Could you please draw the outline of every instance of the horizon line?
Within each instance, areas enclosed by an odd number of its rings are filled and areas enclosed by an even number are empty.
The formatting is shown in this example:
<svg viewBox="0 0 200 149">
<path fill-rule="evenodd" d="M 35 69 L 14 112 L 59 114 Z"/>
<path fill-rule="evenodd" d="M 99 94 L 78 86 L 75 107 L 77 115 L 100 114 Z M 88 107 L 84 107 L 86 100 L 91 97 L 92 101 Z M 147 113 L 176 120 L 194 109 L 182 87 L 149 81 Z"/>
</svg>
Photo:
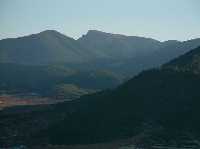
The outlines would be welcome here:
<svg viewBox="0 0 200 149">
<path fill-rule="evenodd" d="M 172 41 L 176 41 L 181 42 L 188 41 L 196 39 L 199 39 L 200 37 L 193 38 L 189 38 L 185 40 L 171 39 L 163 40 L 147 36 L 137 35 L 129 35 L 121 33 L 119 33 L 109 32 L 97 29 L 88 29 L 87 32 L 86 32 L 82 34 L 77 37 L 73 37 L 68 35 L 62 31 L 61 31 L 57 29 L 46 29 L 44 30 L 38 31 L 33 33 L 25 34 L 24 34 L 20 36 L 16 35 L 9 37 L 4 38 L 0 38 L 0 42 L 1 40 L 12 39 L 22 38 L 26 37 L 39 34 L 47 31 L 54 31 L 59 33 L 65 36 L 73 39 L 76 40 L 80 39 L 82 36 L 87 35 L 89 31 L 95 31 L 107 34 L 116 35 L 130 37 L 137 37 L 142 38 L 151 39 L 161 42 Z"/>
</svg>

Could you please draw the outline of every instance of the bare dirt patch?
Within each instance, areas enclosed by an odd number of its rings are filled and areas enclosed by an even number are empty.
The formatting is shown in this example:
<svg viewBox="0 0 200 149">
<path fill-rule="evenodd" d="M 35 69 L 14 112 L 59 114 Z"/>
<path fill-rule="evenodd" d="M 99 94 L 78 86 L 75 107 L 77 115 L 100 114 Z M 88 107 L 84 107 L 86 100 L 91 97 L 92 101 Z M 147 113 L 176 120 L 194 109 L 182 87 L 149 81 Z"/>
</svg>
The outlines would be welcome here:
<svg viewBox="0 0 200 149">
<path fill-rule="evenodd" d="M 16 106 L 29 105 L 38 105 L 49 104 L 53 104 L 61 102 L 67 101 L 66 99 L 64 100 L 60 100 L 47 97 L 32 96 L 28 95 L 20 96 L 14 95 L 10 95 L 4 94 L 6 95 L 0 95 L 0 109 L 2 109 L 8 107 Z"/>
</svg>

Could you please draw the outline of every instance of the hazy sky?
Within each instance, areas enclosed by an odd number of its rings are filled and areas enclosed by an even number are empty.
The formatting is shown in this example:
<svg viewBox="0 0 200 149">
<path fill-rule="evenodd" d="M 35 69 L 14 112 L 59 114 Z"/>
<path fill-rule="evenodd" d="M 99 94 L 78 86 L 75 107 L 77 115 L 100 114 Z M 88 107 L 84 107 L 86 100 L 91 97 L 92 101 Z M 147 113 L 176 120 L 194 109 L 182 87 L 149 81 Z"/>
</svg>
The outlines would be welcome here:
<svg viewBox="0 0 200 149">
<path fill-rule="evenodd" d="M 69 36 L 76 38 L 84 34 L 90 29 L 94 29 L 114 33 L 119 33 L 129 35 L 142 36 L 155 38 L 161 40 L 173 39 L 184 40 L 200 37 L 200 0 L 0 0 L 0 39 L 4 38 L 21 36 L 39 32 L 48 29 L 55 29 Z"/>
</svg>

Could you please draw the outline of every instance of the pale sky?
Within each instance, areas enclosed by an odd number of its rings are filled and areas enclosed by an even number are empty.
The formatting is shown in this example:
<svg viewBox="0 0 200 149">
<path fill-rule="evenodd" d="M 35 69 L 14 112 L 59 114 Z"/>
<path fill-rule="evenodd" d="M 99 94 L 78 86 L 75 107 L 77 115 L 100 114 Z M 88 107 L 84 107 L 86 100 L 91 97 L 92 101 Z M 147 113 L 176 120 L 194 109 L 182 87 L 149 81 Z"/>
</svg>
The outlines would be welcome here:
<svg viewBox="0 0 200 149">
<path fill-rule="evenodd" d="M 154 38 L 162 41 L 171 39 L 182 40 L 186 40 L 194 38 L 200 38 L 200 0 L 0 0 L 0 39 L 11 37 L 17 37 L 40 32 L 49 29 L 53 29 L 73 38 L 77 38 L 86 33 L 88 30 L 93 29 L 114 33 L 137 36 L 142 36 Z"/>
</svg>

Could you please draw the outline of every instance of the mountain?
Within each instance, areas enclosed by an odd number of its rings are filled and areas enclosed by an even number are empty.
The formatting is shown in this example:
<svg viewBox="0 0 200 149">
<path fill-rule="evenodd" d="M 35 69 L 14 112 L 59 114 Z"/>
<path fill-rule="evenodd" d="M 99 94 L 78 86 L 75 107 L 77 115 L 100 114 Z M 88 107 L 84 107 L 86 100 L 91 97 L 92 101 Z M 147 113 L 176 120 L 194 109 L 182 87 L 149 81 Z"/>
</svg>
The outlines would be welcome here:
<svg viewBox="0 0 200 149">
<path fill-rule="evenodd" d="M 134 36 L 126 36 L 124 35 L 107 33 L 95 30 L 89 30 L 86 35 L 84 35 L 77 40 L 66 36 L 56 31 L 52 30 L 47 30 L 40 33 L 18 38 L 0 40 L 0 63 L 10 63 L 30 65 L 40 65 L 63 64 L 74 67 L 78 69 L 85 70 L 83 69 L 92 70 L 105 70 L 117 74 L 121 77 L 126 79 L 131 77 L 137 74 L 143 70 L 159 66 L 179 56 L 200 45 L 200 39 L 194 39 L 187 41 L 182 42 L 174 40 L 171 40 L 163 42 L 154 39 Z"/>
<path fill-rule="evenodd" d="M 190 51 L 191 50 L 196 48 L 200 46 L 199 44 L 200 40 L 198 37 L 197 39 L 193 39 L 186 41 L 181 42 L 177 41 L 167 41 L 163 42 L 163 46 L 149 57 L 152 57 L 152 59 L 150 59 L 151 63 L 154 63 L 154 65 L 157 65 L 157 63 L 163 64 L 168 62 L 169 61 L 178 57 Z"/>
<path fill-rule="evenodd" d="M 47 30 L 40 33 L 27 36 L 18 38 L 9 39 L 5 39 L 0 41 L 0 62 L 8 63 L 27 64 L 36 65 L 57 63 L 66 62 L 80 62 L 84 61 L 89 58 L 87 52 L 82 50 L 82 47 L 73 39 L 53 30 Z"/>
<path fill-rule="evenodd" d="M 71 92 L 74 94 L 74 89 L 77 89 L 78 96 L 80 92 L 78 89 L 87 91 L 90 90 L 94 91 L 117 87 L 121 83 L 142 71 L 153 67 L 157 67 L 173 58 L 183 54 L 200 45 L 200 38 L 182 42 L 173 40 L 162 42 L 149 38 L 114 34 L 93 30 L 88 31 L 88 33 L 77 40 L 73 39 L 53 30 L 47 30 L 40 33 L 18 38 L 0 40 L 0 93 L 16 93 L 31 92 L 40 94 L 43 96 L 51 96 L 61 92 L 57 88 L 66 93 L 64 97 Z M 68 90 L 62 88 L 64 85 Z M 69 86 L 73 88 L 71 91 Z"/>
<path fill-rule="evenodd" d="M 152 52 L 159 48 L 161 44 L 162 43 L 158 41 L 153 39 L 140 37 L 134 36 L 128 36 L 116 34 L 107 33 L 99 31 L 93 30 L 89 30 L 87 34 L 78 39 L 78 42 L 84 47 L 95 53 L 100 58 L 114 59 L 121 60 L 132 58 L 142 55 L 147 55 Z"/>
<path fill-rule="evenodd" d="M 58 85 L 67 84 L 67 85 L 72 84 L 79 88 L 86 90 L 94 90 L 94 91 L 102 89 L 111 88 L 117 86 L 121 81 L 119 77 L 111 71 L 107 70 L 102 67 L 100 68 L 93 64 L 90 59 L 95 59 L 91 52 L 81 46 L 77 41 L 58 32 L 53 30 L 47 30 L 40 33 L 18 38 L 0 40 L 0 92 L 15 93 L 21 93 L 32 92 L 37 93 L 43 96 L 51 96 L 55 94 L 54 90 Z"/>
<path fill-rule="evenodd" d="M 148 55 L 136 57 L 137 58 L 126 60 L 123 64 L 128 67 L 122 67 L 124 72 L 126 72 L 126 74 L 138 74 L 138 72 L 152 68 L 159 67 L 163 64 L 164 64 L 175 58 L 188 52 L 193 49 L 198 47 L 200 42 L 200 39 L 191 39 L 193 40 L 183 41 L 184 42 L 177 41 L 171 40 L 173 41 L 168 41 L 162 42 L 162 46 L 157 50 L 150 53 Z M 120 67 L 116 68 L 117 69 Z"/>
<path fill-rule="evenodd" d="M 136 144 L 144 145 L 150 148 L 149 146 L 160 144 L 164 146 L 169 145 L 182 148 L 189 145 L 194 147 L 199 148 L 200 134 L 200 120 L 199 116 L 200 96 L 199 90 L 200 86 L 200 75 L 195 72 L 196 66 L 186 70 L 187 65 L 200 60 L 195 56 L 200 54 L 200 48 L 197 48 L 170 62 L 158 69 L 154 69 L 143 72 L 113 90 L 108 90 L 99 92 L 89 95 L 83 96 L 78 100 L 50 106 L 38 107 L 21 107 L 5 110 L 0 114 L 1 120 L 1 124 L 7 124 L 2 130 L 4 135 L 0 136 L 0 142 L 15 144 L 17 143 L 34 144 L 46 143 L 49 144 L 88 144 L 100 142 L 112 141 L 118 139 L 133 137 Z M 38 129 L 32 126 L 33 123 L 41 125 Z M 15 135 L 5 135 L 10 132 L 15 132 Z M 26 132 L 20 131 L 26 129 L 30 130 Z M 37 123 L 38 119 L 41 119 L 41 123 Z M 40 116 L 43 110 L 44 116 Z M 18 125 L 13 126 L 13 122 Z M 20 113 L 26 111 L 23 115 Z M 173 69 L 178 67 L 180 69 Z"/>
<path fill-rule="evenodd" d="M 105 68 L 121 75 L 129 78 L 134 75 L 135 75 L 144 70 L 151 68 L 157 67 L 195 48 L 200 45 L 200 39 L 194 39 L 182 42 L 174 40 L 170 40 L 162 42 L 154 39 L 134 36 L 126 36 L 124 35 L 107 33 L 95 30 L 89 30 L 86 35 L 84 35 L 77 40 L 80 44 L 80 45 L 86 49 L 93 52 L 97 59 L 95 63 L 100 63 L 104 62 L 104 68 Z"/>
</svg>

